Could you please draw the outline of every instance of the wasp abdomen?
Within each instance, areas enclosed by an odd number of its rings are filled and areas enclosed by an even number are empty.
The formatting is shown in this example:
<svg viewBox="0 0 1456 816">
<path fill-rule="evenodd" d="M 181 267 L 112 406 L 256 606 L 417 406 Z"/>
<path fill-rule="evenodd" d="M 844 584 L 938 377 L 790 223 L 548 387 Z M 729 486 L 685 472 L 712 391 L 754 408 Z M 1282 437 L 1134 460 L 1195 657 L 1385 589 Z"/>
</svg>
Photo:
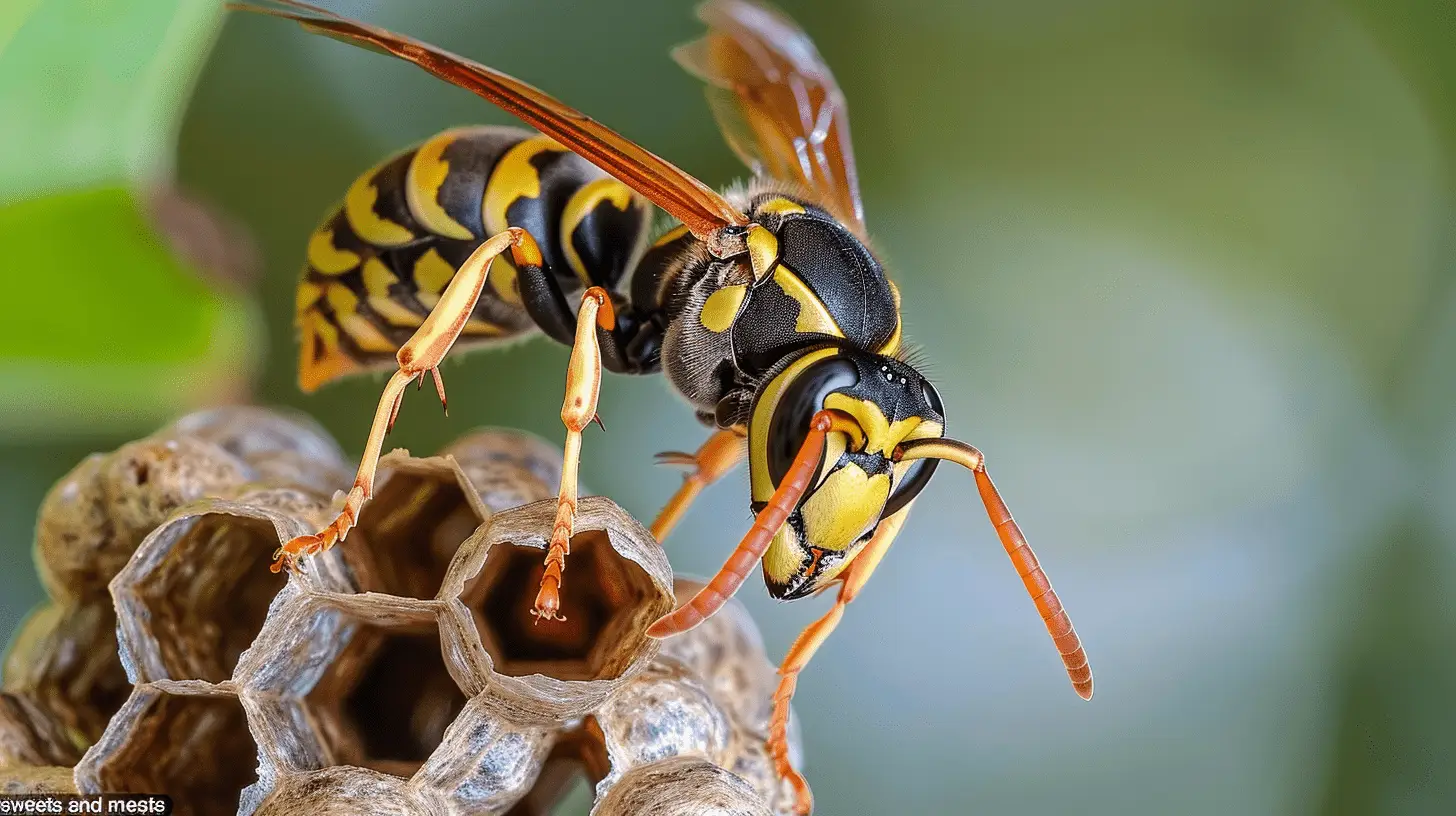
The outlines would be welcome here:
<svg viewBox="0 0 1456 816">
<path fill-rule="evenodd" d="M 626 187 L 548 137 L 518 128 L 486 126 L 450 130 L 387 160 L 354 181 L 341 204 L 311 236 L 297 302 L 297 320 L 301 333 L 300 382 L 305 391 L 355 370 L 394 367 L 394 353 L 419 327 L 460 265 L 483 240 L 510 227 L 524 228 L 534 237 L 557 284 L 566 293 L 592 285 L 618 288 L 644 247 L 650 223 L 649 206 Z M 459 340 L 460 347 L 484 345 L 529 333 L 535 327 L 523 307 L 516 271 L 504 257 L 495 260 L 486 286 Z"/>
</svg>

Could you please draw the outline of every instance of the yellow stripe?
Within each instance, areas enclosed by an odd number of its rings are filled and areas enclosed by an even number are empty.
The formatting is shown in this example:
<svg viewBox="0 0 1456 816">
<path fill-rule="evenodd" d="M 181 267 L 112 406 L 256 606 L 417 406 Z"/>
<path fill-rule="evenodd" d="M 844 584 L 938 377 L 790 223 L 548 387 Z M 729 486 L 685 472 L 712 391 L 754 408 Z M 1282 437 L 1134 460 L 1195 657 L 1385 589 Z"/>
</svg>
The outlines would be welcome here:
<svg viewBox="0 0 1456 816">
<path fill-rule="evenodd" d="M 323 296 L 323 287 L 319 284 L 304 280 L 299 283 L 296 292 L 295 314 L 301 315 Z"/>
<path fill-rule="evenodd" d="M 319 273 L 327 275 L 338 275 L 350 271 L 358 265 L 361 259 L 359 255 L 350 251 L 338 249 L 334 244 L 333 231 L 326 222 L 313 232 L 309 240 L 306 254 L 309 263 Z"/>
<path fill-rule="evenodd" d="M 416 261 L 413 270 L 413 277 L 418 290 L 417 296 L 430 295 L 438 296 L 445 288 L 456 273 L 455 268 L 440 255 L 437 249 L 432 247 Z M 438 299 L 437 296 L 425 305 L 431 308 Z M 420 301 L 425 302 L 423 296 Z"/>
<path fill-rule="evenodd" d="M 892 356 L 899 353 L 902 345 L 902 330 L 901 297 L 898 287 L 892 282 L 887 280 L 895 306 L 896 326 L 891 336 L 878 352 L 883 355 Z"/>
<path fill-rule="evenodd" d="M 334 284 L 328 287 L 326 297 L 338 324 L 363 351 L 371 352 L 388 353 L 396 351 L 396 345 L 366 318 L 357 312 L 359 303 L 357 296 L 347 287 L 341 284 Z"/>
<path fill-rule="evenodd" d="M 712 293 L 703 304 L 700 315 L 701 324 L 711 332 L 718 333 L 725 331 L 733 324 L 746 297 L 747 285 L 728 285 Z"/>
<path fill-rule="evenodd" d="M 530 159 L 547 151 L 565 152 L 566 148 L 543 134 L 523 141 L 508 150 L 495 167 L 486 183 L 483 205 L 484 224 L 488 235 L 495 235 L 508 229 L 507 211 L 511 204 L 522 198 L 538 198 L 541 194 L 540 177 Z M 496 257 L 490 276 L 490 282 L 497 295 L 512 305 L 522 305 L 518 290 L 518 272 L 507 256 Z"/>
<path fill-rule="evenodd" d="M 467 240 L 474 237 L 469 229 L 452 218 L 438 202 L 438 195 L 450 172 L 449 164 L 442 157 L 444 151 L 467 131 L 458 129 L 446 131 L 433 137 L 419 148 L 410 163 L 406 176 L 406 197 L 411 213 L 419 222 L 433 233 L 458 240 Z"/>
<path fill-rule="evenodd" d="M 780 197 L 766 202 L 755 210 L 756 215 L 774 215 L 803 214 L 807 211 L 804 207 L 788 199 Z"/>
<path fill-rule="evenodd" d="M 824 304 L 795 272 L 782 263 L 777 266 L 774 276 L 774 280 L 786 294 L 801 305 L 794 330 L 800 333 L 819 333 L 842 338 L 846 337 L 835 322 Z"/>
<path fill-rule="evenodd" d="M 347 221 L 356 234 L 365 241 L 376 246 L 389 247 L 398 246 L 408 242 L 415 237 L 409 229 L 399 224 L 380 217 L 373 209 L 379 198 L 379 190 L 375 184 L 375 178 L 384 166 L 382 164 L 356 179 L 345 196 L 344 211 Z"/>
<path fill-rule="evenodd" d="M 577 190 L 569 200 L 562 214 L 560 229 L 561 242 L 568 264 L 585 286 L 589 287 L 593 284 L 588 271 L 573 244 L 572 238 L 579 225 L 602 201 L 609 201 L 618 211 L 627 212 L 633 203 L 632 190 L 612 177 L 605 177 L 586 184 Z"/>
<path fill-rule="evenodd" d="M 498 256 L 494 261 L 488 277 L 488 283 L 495 295 L 504 302 L 517 307 L 523 307 L 523 303 L 520 293 L 518 271 L 504 256 Z"/>
<path fill-rule="evenodd" d="M 435 248 L 431 248 L 416 261 L 412 275 L 417 286 L 416 297 L 425 308 L 433 310 L 440 300 L 440 295 L 458 271 L 446 261 Z M 498 336 L 505 333 L 504 329 L 473 316 L 466 322 L 461 334 L 481 336 Z M 498 277 L 502 275 L 504 256 L 497 256 L 490 267 L 487 282 L 494 286 Z M 510 277 L 514 279 L 514 269 L 510 269 Z"/>
<path fill-rule="evenodd" d="M 513 147 L 500 159 L 487 181 L 484 197 L 484 223 L 488 235 L 496 235 L 510 227 L 506 217 L 508 207 L 520 198 L 537 198 L 541 195 L 540 176 L 530 160 L 545 152 L 565 152 L 566 148 L 546 136 L 537 136 L 521 142 Z"/>
<path fill-rule="evenodd" d="M 424 321 L 422 316 L 394 300 L 389 288 L 399 280 L 392 270 L 376 258 L 372 258 L 365 262 L 362 271 L 362 278 L 368 297 L 368 305 L 391 325 L 408 328 L 418 327 Z"/>
<path fill-rule="evenodd" d="M 301 390 L 309 394 L 326 382 L 362 368 L 360 364 L 347 355 L 340 346 L 337 330 L 323 315 L 315 311 L 310 311 L 300 317 L 300 354 L 299 383 Z M 315 353 L 320 345 L 323 350 L 317 357 Z"/>
</svg>

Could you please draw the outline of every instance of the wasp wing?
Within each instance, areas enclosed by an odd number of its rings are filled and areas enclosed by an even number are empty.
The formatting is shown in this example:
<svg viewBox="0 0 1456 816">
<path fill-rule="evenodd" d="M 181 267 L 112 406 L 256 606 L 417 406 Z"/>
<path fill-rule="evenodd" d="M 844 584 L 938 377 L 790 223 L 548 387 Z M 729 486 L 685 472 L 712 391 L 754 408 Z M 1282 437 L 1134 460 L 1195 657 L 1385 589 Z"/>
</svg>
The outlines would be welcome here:
<svg viewBox="0 0 1456 816">
<path fill-rule="evenodd" d="M 747 218 L 719 194 L 680 169 L 587 116 L 526 83 L 488 67 L 414 39 L 343 17 L 324 9 L 294 0 L 273 0 L 266 5 L 230 2 L 229 8 L 266 14 L 296 21 L 308 30 L 404 59 L 450 83 L 477 94 L 533 126 L 606 171 L 685 224 L 696 235 L 704 239 L 724 226 L 747 224 Z"/>
<path fill-rule="evenodd" d="M 705 37 L 675 49 L 672 57 L 691 73 L 708 83 L 707 95 L 729 146 L 755 173 L 801 184 L 850 226 L 864 233 L 864 220 L 851 144 L 846 101 L 832 74 L 807 34 L 782 12 L 750 0 L 710 0 L 698 8 L 698 16 L 711 27 Z"/>
</svg>

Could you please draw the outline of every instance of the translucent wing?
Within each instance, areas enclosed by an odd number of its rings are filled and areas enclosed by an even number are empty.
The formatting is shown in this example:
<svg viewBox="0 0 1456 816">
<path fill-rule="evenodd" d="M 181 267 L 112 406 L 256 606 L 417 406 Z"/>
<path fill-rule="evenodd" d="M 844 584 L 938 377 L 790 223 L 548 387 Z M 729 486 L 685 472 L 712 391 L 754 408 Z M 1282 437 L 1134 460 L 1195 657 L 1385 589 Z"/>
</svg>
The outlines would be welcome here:
<svg viewBox="0 0 1456 816">
<path fill-rule="evenodd" d="M 710 0 L 698 8 L 698 16 L 711 27 L 705 37 L 675 49 L 672 55 L 685 69 L 707 82 L 709 102 L 731 148 L 754 172 L 803 185 L 849 226 L 864 233 L 864 219 L 851 145 L 847 109 L 842 92 L 809 37 L 783 13 L 750 0 Z"/>
<path fill-rule="evenodd" d="M 229 8 L 268 14 L 298 22 L 308 30 L 401 58 L 459 87 L 474 92 L 531 125 L 614 176 L 684 223 L 696 235 L 704 239 L 724 226 L 747 224 L 747 218 L 717 193 L 682 170 L 585 115 L 524 82 L 480 64 L 406 36 L 358 22 L 296 0 L 274 0 L 268 4 L 230 3 Z"/>
</svg>

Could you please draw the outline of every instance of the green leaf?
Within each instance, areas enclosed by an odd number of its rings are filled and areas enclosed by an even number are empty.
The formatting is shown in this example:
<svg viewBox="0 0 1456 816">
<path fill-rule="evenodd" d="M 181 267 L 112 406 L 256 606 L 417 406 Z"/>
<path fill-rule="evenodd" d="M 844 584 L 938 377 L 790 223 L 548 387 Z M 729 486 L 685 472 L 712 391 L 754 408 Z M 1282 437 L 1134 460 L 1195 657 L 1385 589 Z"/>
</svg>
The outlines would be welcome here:
<svg viewBox="0 0 1456 816">
<path fill-rule="evenodd" d="M 7 252 L 7 313 L 0 327 L 0 434 L 66 428 L 92 430 L 147 427 L 183 405 L 194 405 L 235 389 L 255 353 L 259 319 L 245 300 L 217 292 L 167 246 L 130 191 L 113 188 L 52 195 L 0 208 L 0 244 Z"/>
<path fill-rule="evenodd" d="M 206 217 L 159 222 L 151 190 L 170 189 L 177 134 L 192 87 L 220 26 L 222 10 L 218 0 L 12 0 L 0 9 L 0 244 L 6 252 L 6 316 L 0 323 L 0 434 L 91 435 L 145 429 L 182 409 L 237 393 L 257 351 L 258 319 L 246 299 L 221 292 L 198 272 L 218 273 L 205 254 L 196 265 L 183 260 L 175 248 L 223 243 Z"/>
<path fill-rule="evenodd" d="M 217 0 L 8 0 L 0 14 L 0 177 L 0 204 L 56 190 L 128 181 L 151 181 L 170 174 L 181 115 L 195 78 L 219 28 L 222 11 Z"/>
</svg>

